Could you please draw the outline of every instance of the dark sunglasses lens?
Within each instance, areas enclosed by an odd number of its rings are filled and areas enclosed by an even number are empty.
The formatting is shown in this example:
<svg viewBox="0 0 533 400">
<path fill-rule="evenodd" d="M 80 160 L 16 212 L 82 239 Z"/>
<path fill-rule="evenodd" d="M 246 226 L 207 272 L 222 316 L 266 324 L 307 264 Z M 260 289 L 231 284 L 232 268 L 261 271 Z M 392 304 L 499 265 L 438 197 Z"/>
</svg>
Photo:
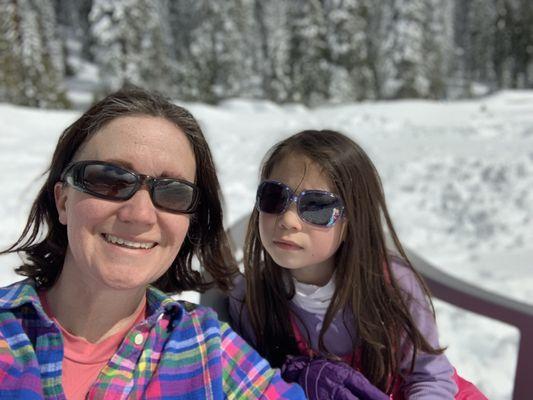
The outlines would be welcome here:
<svg viewBox="0 0 533 400">
<path fill-rule="evenodd" d="M 330 194 L 318 192 L 307 192 L 299 199 L 299 213 L 302 219 L 312 224 L 324 226 L 331 226 L 340 213 L 342 205 L 340 199 Z"/>
<path fill-rule="evenodd" d="M 259 187 L 257 197 L 258 207 L 261 212 L 276 214 L 282 213 L 285 209 L 289 194 L 288 188 L 279 184 L 271 182 L 263 182 Z"/>
<path fill-rule="evenodd" d="M 154 188 L 152 199 L 155 205 L 169 210 L 183 212 L 190 211 L 194 204 L 195 196 L 195 191 L 193 187 L 181 182 L 169 179 L 169 180 L 159 180 Z"/>
<path fill-rule="evenodd" d="M 118 167 L 110 165 L 92 164 L 84 165 L 84 169 L 81 183 L 87 191 L 112 199 L 124 199 L 130 196 L 136 184 L 137 180 L 136 176 L 128 171 Z"/>
</svg>

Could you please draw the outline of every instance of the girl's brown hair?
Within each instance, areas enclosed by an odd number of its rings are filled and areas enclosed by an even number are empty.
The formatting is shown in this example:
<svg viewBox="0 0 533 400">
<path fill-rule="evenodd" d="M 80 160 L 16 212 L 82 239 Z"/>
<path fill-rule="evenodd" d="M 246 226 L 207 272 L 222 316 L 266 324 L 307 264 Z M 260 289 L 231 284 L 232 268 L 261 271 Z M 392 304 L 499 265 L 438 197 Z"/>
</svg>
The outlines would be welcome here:
<svg viewBox="0 0 533 400">
<path fill-rule="evenodd" d="M 193 214 L 187 235 L 176 258 L 169 269 L 153 285 L 164 291 L 205 290 L 215 282 L 222 290 L 228 290 L 232 285 L 232 280 L 238 269 L 231 252 L 227 236 L 223 228 L 223 218 L 220 189 L 211 152 L 200 127 L 195 119 L 187 110 L 172 103 L 165 98 L 155 93 L 132 87 L 111 94 L 95 104 L 63 132 L 59 139 L 48 171 L 46 180 L 33 204 L 25 227 L 19 239 L 10 247 L 0 253 L 19 252 L 24 255 L 24 263 L 16 269 L 16 273 L 33 278 L 41 287 L 49 287 L 53 285 L 61 272 L 68 244 L 66 227 L 59 222 L 54 197 L 54 186 L 60 179 L 61 174 L 72 160 L 79 148 L 104 126 L 116 118 L 131 115 L 144 115 L 164 118 L 180 128 L 191 144 L 196 162 L 196 184 L 200 190 L 198 210 Z M 213 280 L 209 280 L 192 267 L 192 262 L 195 255 Z"/>
<path fill-rule="evenodd" d="M 392 383 L 399 373 L 399 359 L 400 341 L 404 339 L 411 343 L 413 349 L 411 363 L 412 368 L 418 351 L 434 354 L 442 353 L 443 349 L 433 349 L 417 328 L 408 308 L 409 294 L 402 291 L 395 281 L 391 268 L 391 257 L 386 245 L 384 224 L 388 230 L 396 249 L 404 263 L 412 272 L 427 296 L 434 314 L 428 290 L 420 276 L 414 270 L 408 259 L 396 234 L 386 207 L 384 194 L 379 176 L 373 164 L 362 148 L 349 138 L 337 132 L 328 130 L 319 131 L 308 130 L 296 134 L 275 145 L 267 154 L 261 170 L 261 180 L 268 179 L 274 166 L 284 158 L 296 155 L 304 156 L 321 168 L 331 181 L 336 191 L 344 201 L 347 230 L 344 241 L 335 255 L 336 288 L 325 317 L 319 337 L 319 350 L 324 354 L 334 357 L 325 346 L 323 338 L 335 315 L 343 310 L 352 312 L 355 317 L 356 330 L 359 335 L 359 342 L 354 344 L 354 350 L 360 351 L 362 369 L 369 380 L 383 391 L 390 391 Z M 244 264 L 247 286 L 244 306 L 248 311 L 256 337 L 258 351 L 278 368 L 289 354 L 299 354 L 288 314 L 290 300 L 294 294 L 292 280 L 285 279 L 286 270 L 276 264 L 262 246 L 258 225 L 258 211 L 254 210 L 251 216 L 244 248 Z"/>
</svg>

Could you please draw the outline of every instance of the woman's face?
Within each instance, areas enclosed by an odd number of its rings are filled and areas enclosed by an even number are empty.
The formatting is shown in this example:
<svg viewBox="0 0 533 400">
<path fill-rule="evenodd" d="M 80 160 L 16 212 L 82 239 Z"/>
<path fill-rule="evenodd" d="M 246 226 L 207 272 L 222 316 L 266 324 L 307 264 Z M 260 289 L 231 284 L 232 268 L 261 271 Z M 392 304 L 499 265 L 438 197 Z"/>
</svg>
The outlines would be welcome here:
<svg viewBox="0 0 533 400">
<path fill-rule="evenodd" d="M 190 215 L 172 213 L 155 208 L 146 187 L 142 187 L 127 201 L 104 200 L 81 192 L 69 186 L 58 183 L 55 187 L 55 196 L 60 222 L 67 226 L 68 244 L 63 271 L 83 284 L 94 288 L 123 289 L 134 289 L 143 287 L 159 278 L 170 266 L 176 257 L 187 233 Z M 195 181 L 196 164 L 192 148 L 184 133 L 172 123 L 163 118 L 139 115 L 121 117 L 113 120 L 92 136 L 78 151 L 74 161 L 89 160 L 99 160 L 114 163 L 136 172 L 154 177 L 166 177 L 183 179 L 191 182 Z"/>
</svg>

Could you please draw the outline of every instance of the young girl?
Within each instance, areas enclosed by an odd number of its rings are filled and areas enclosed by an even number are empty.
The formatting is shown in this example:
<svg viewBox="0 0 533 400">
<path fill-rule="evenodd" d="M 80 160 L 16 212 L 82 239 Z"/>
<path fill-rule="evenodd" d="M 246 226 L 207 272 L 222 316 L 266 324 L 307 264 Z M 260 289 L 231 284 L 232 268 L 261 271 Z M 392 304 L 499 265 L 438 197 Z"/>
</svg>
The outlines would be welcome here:
<svg viewBox="0 0 533 400">
<path fill-rule="evenodd" d="M 244 248 L 245 279 L 239 279 L 230 302 L 230 313 L 235 329 L 275 366 L 282 366 L 288 355 L 308 354 L 319 355 L 332 360 L 343 360 L 365 375 L 373 385 L 397 399 L 453 399 L 457 392 L 453 369 L 439 345 L 433 306 L 426 286 L 409 262 L 395 232 L 386 207 L 382 186 L 376 169 L 364 151 L 348 137 L 333 131 L 309 131 L 298 133 L 280 142 L 269 151 L 261 169 L 261 182 L 258 188 L 256 207 L 251 216 Z M 397 255 L 393 255 L 387 246 L 385 228 L 389 233 Z"/>
</svg>

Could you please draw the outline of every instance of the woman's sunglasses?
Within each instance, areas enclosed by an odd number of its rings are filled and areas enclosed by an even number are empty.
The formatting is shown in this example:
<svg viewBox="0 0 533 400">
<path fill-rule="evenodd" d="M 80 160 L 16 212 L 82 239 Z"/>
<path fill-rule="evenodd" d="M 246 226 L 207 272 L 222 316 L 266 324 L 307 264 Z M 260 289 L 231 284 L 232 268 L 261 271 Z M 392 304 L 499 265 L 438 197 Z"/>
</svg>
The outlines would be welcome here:
<svg viewBox="0 0 533 400">
<path fill-rule="evenodd" d="M 257 191 L 256 204 L 257 209 L 261 212 L 272 214 L 281 214 L 285 212 L 293 201 L 297 204 L 297 211 L 300 218 L 304 221 L 311 224 L 324 227 L 332 227 L 343 214 L 344 206 L 342 200 L 334 194 L 326 191 L 314 190 L 306 190 L 296 196 L 291 188 L 284 184 L 276 181 L 269 180 L 262 182 L 259 186 Z"/>
<path fill-rule="evenodd" d="M 61 175 L 61 181 L 65 182 L 78 190 L 102 199 L 124 201 L 130 199 L 144 184 L 148 187 L 151 199 L 155 206 L 166 211 L 178 213 L 193 213 L 196 207 L 198 195 L 198 188 L 193 184 L 187 181 L 168 178 L 156 178 L 134 172 L 114 164 L 101 161 L 82 161 L 70 164 Z"/>
</svg>

